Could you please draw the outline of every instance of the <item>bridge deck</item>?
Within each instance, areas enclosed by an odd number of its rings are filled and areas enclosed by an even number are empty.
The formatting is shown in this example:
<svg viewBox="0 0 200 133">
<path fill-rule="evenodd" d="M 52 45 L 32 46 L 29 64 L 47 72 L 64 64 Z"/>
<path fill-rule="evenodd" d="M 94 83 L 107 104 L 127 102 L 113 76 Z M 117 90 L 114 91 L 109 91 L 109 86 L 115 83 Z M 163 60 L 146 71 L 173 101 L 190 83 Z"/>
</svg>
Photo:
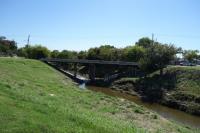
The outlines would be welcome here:
<svg viewBox="0 0 200 133">
<path fill-rule="evenodd" d="M 54 62 L 61 62 L 70 63 L 74 63 L 89 64 L 100 64 L 109 65 L 113 65 L 128 66 L 138 66 L 138 63 L 136 62 L 132 62 L 116 61 L 109 61 L 97 60 L 93 60 L 77 59 L 49 59 L 45 58 L 40 60 L 43 60 L 41 61 Z"/>
</svg>

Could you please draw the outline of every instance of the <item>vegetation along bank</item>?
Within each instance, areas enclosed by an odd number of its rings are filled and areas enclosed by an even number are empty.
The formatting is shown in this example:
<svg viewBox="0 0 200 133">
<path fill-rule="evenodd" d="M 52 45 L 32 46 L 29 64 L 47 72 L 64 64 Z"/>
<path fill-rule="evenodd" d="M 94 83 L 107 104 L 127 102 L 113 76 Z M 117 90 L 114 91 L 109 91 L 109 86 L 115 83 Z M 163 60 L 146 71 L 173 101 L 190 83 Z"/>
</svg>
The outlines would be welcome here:
<svg viewBox="0 0 200 133">
<path fill-rule="evenodd" d="M 144 100 L 150 102 L 157 102 L 164 105 L 184 111 L 191 114 L 200 116 L 200 67 L 197 66 L 193 67 L 172 66 L 164 69 L 162 77 L 159 73 L 160 72 L 155 72 L 143 78 L 123 78 L 112 83 L 111 88 L 119 91 L 133 95 L 138 95 Z"/>
</svg>

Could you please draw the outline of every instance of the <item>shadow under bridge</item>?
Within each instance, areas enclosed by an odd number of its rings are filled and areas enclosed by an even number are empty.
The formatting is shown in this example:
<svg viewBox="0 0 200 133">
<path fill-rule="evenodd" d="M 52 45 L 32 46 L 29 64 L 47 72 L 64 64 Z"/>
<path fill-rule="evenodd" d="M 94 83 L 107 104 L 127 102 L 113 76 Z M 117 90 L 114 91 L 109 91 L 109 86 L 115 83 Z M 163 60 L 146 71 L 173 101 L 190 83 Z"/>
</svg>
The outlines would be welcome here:
<svg viewBox="0 0 200 133">
<path fill-rule="evenodd" d="M 95 60 L 75 59 L 59 59 L 45 58 L 40 60 L 52 66 L 58 70 L 63 72 L 72 78 L 79 80 L 89 80 L 94 81 L 98 79 L 102 79 L 107 82 L 108 82 L 117 78 L 122 77 L 135 77 L 139 75 L 139 66 L 137 62 L 114 61 Z M 82 72 L 79 73 L 80 69 Z"/>
</svg>

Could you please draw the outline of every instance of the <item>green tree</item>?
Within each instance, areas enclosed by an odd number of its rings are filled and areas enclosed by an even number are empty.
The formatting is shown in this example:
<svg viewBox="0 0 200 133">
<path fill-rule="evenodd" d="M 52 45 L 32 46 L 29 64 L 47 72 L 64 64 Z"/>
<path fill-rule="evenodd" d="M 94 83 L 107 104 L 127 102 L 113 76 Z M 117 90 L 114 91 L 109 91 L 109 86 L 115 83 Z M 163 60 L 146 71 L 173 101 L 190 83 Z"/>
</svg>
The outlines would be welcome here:
<svg viewBox="0 0 200 133">
<path fill-rule="evenodd" d="M 18 56 L 28 58 L 28 54 L 26 49 L 23 47 L 24 48 L 20 48 L 17 50 L 17 54 Z"/>
<path fill-rule="evenodd" d="M 15 41 L 6 39 L 6 37 L 1 36 L 0 39 L 0 53 L 2 53 L 8 55 L 12 55 L 16 53 L 17 49 L 17 43 Z"/>
<path fill-rule="evenodd" d="M 112 55 L 115 49 L 115 47 L 110 45 L 104 45 L 99 47 L 100 51 L 99 56 L 102 60 L 109 60 L 107 61 L 111 60 L 114 60 L 114 57 Z"/>
<path fill-rule="evenodd" d="M 91 59 L 92 61 L 92 59 L 97 60 L 109 60 L 107 61 L 114 60 L 119 60 L 117 59 L 119 56 L 120 50 L 119 50 L 113 46 L 109 45 L 101 45 L 103 46 L 92 48 L 91 48 L 88 50 L 87 59 Z"/>
<path fill-rule="evenodd" d="M 37 45 L 30 48 L 30 53 L 28 53 L 30 56 L 30 58 L 37 59 L 46 58 L 50 56 L 50 52 L 46 47 L 39 45 Z"/>
<path fill-rule="evenodd" d="M 136 45 L 134 46 L 130 46 L 126 47 L 123 51 L 122 59 L 126 61 L 130 61 L 137 62 L 138 61 L 144 56 L 145 50 L 143 47 Z"/>
<path fill-rule="evenodd" d="M 97 60 L 102 58 L 99 57 L 100 51 L 100 49 L 96 47 L 97 48 L 91 48 L 88 50 L 87 59 L 92 60 L 96 60 L 97 58 Z"/>
<path fill-rule="evenodd" d="M 67 59 L 77 59 L 77 52 L 74 51 L 64 50 L 60 52 L 58 56 L 58 58 Z"/>
<path fill-rule="evenodd" d="M 152 47 L 151 46 L 153 43 L 153 41 L 147 37 L 142 37 L 144 38 L 139 39 L 137 43 L 136 41 L 136 46 L 140 46 L 146 48 Z"/>
<path fill-rule="evenodd" d="M 28 45 L 27 45 L 24 47 L 19 49 L 18 52 L 18 56 L 22 56 L 27 58 L 36 59 L 46 58 L 50 56 L 50 52 L 46 47 L 39 45 L 32 46 Z"/>
<path fill-rule="evenodd" d="M 185 50 L 183 53 L 183 57 L 189 61 L 192 62 L 195 60 L 193 59 L 198 59 L 200 55 L 199 54 L 198 56 L 199 52 L 198 50 Z"/>
<path fill-rule="evenodd" d="M 53 50 L 51 53 L 51 58 L 58 58 L 59 52 L 58 50 Z"/>
<path fill-rule="evenodd" d="M 163 73 L 163 68 L 165 68 L 170 62 L 171 61 L 175 58 L 175 56 L 178 51 L 178 49 L 172 45 L 163 44 L 156 42 L 147 48 L 143 58 L 141 58 L 139 62 L 141 69 L 147 73 L 148 73 L 152 72 L 156 70 L 160 70 L 160 75 L 164 74 Z"/>
<path fill-rule="evenodd" d="M 80 51 L 77 56 L 79 60 L 80 59 L 86 59 L 87 57 L 87 51 Z"/>
</svg>

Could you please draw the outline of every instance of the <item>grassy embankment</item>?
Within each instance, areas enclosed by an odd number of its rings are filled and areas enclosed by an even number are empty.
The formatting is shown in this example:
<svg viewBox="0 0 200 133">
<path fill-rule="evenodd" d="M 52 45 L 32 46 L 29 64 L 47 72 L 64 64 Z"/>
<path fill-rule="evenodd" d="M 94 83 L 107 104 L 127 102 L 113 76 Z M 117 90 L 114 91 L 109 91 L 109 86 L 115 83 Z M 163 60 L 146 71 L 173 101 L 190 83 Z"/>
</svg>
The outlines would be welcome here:
<svg viewBox="0 0 200 133">
<path fill-rule="evenodd" d="M 127 78 L 121 79 L 117 81 L 113 84 L 113 88 L 116 89 L 127 90 L 127 92 L 135 91 L 139 93 L 146 100 L 150 101 L 150 100 L 159 102 L 162 104 L 193 114 L 198 115 L 200 115 L 200 67 L 196 66 L 190 67 L 183 67 L 179 66 L 174 67 L 172 66 L 165 69 L 164 70 L 164 75 L 161 77 L 158 72 L 153 73 L 146 78 L 138 79 Z"/>
<path fill-rule="evenodd" d="M 6 58 L 0 58 L 0 133 L 14 133 L 16 132 L 21 133 L 56 132 L 60 133 L 64 132 L 75 133 L 81 132 L 90 133 L 105 133 L 109 132 L 112 133 L 116 132 L 123 133 L 141 133 L 148 132 L 167 133 L 171 132 L 176 133 L 187 133 L 200 132 L 195 130 L 188 127 L 186 128 L 171 122 L 154 113 L 153 113 L 146 109 L 131 102 L 121 99 L 104 95 L 105 94 L 97 93 L 87 90 L 80 90 L 68 79 L 63 75 L 40 61 L 22 59 Z"/>
</svg>

